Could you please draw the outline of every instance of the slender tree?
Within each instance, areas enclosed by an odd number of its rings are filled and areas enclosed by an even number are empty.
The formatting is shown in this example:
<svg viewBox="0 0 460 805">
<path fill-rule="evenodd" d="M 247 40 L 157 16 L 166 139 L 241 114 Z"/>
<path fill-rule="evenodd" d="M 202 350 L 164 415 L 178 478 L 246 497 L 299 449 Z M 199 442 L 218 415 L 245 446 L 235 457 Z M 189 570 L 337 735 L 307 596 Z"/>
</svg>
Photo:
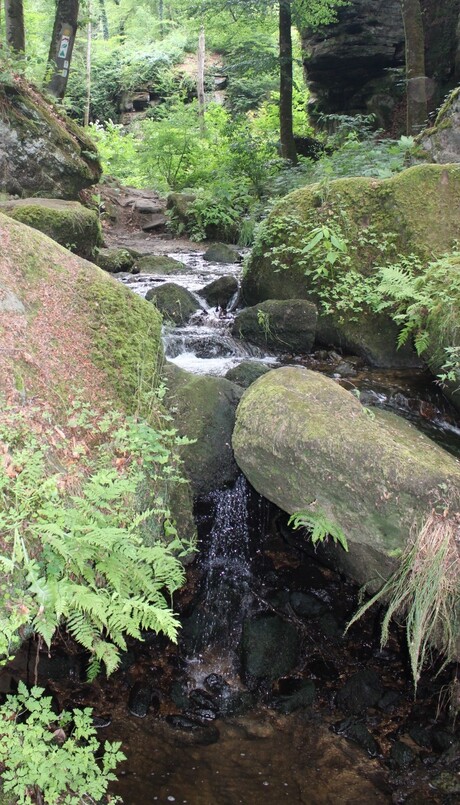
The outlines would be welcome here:
<svg viewBox="0 0 460 805">
<path fill-rule="evenodd" d="M 86 96 L 84 112 L 84 126 L 88 126 L 90 118 L 91 98 L 91 61 L 92 31 L 91 8 L 91 0 L 88 0 L 88 11 L 87 34 L 86 63 Z"/>
<path fill-rule="evenodd" d="M 291 31 L 292 23 L 291 0 L 279 0 L 279 66 L 280 96 L 279 111 L 281 156 L 291 161 L 293 165 L 297 165 L 297 154 L 293 131 L 293 112 L 292 108 L 293 88 L 293 67 L 292 36 Z"/>
<path fill-rule="evenodd" d="M 77 29 L 79 6 L 79 0 L 58 0 L 57 4 L 48 60 L 52 70 L 51 78 L 46 83 L 47 90 L 59 99 L 63 98 L 66 90 L 74 42 Z"/>
<path fill-rule="evenodd" d="M 204 84 L 205 62 L 205 34 L 204 27 L 201 27 L 198 44 L 197 69 L 197 86 L 198 108 L 200 123 L 200 130 L 203 135 L 205 131 L 205 89 Z"/>
<path fill-rule="evenodd" d="M 109 27 L 107 13 L 105 5 L 105 0 L 99 0 L 100 12 L 100 17 L 102 28 L 103 36 L 104 40 L 109 40 Z"/>
<path fill-rule="evenodd" d="M 427 103 L 425 65 L 425 43 L 423 19 L 420 0 L 401 0 L 401 4 L 405 38 L 405 51 L 407 96 L 407 134 L 416 134 L 422 129 L 426 122 L 427 116 Z"/>
<path fill-rule="evenodd" d="M 23 4 L 22 0 L 5 0 L 4 6 L 5 10 L 5 19 L 6 41 L 9 48 L 15 53 L 25 53 L 25 38 L 24 17 Z"/>
</svg>

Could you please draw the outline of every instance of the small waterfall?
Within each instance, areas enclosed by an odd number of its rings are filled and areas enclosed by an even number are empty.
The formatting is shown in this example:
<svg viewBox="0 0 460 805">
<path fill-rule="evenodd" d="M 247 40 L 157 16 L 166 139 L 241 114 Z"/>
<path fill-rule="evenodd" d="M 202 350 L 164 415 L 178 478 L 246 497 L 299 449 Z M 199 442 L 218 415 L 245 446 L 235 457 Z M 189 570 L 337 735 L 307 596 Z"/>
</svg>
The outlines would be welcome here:
<svg viewBox="0 0 460 805">
<path fill-rule="evenodd" d="M 203 576 L 201 601 L 193 616 L 193 637 L 189 642 L 190 661 L 208 666 L 212 663 L 213 669 L 230 661 L 239 644 L 242 622 L 253 600 L 251 589 L 252 578 L 251 535 L 249 504 L 251 495 L 246 479 L 241 475 L 232 488 L 212 493 L 210 501 L 214 503 L 215 515 L 209 538 L 209 546 L 202 563 Z M 260 510 L 257 514 L 259 520 Z"/>
</svg>

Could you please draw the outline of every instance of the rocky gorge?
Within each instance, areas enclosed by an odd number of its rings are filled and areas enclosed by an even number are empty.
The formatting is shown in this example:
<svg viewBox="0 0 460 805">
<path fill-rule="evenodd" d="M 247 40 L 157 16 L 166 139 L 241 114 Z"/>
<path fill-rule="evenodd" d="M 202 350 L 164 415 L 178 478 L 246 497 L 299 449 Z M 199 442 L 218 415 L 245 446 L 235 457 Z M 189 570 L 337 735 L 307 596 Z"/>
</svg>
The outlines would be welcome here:
<svg viewBox="0 0 460 805">
<path fill-rule="evenodd" d="M 416 165 L 389 181 L 357 178 L 297 190 L 274 207 L 240 276 L 240 264 L 204 251 L 144 226 L 157 200 L 130 189 L 99 186 L 87 192 L 100 197 L 91 211 L 74 200 L 8 199 L 1 206 L 1 389 L 4 401 L 31 420 L 37 439 L 50 439 L 52 466 L 65 475 L 71 491 L 75 463 L 102 445 L 86 441 L 84 419 L 66 431 L 65 414 L 72 400 L 123 410 L 177 431 L 185 483 L 173 473 L 157 488 L 157 465 L 146 481 L 168 503 L 179 532 L 192 540 L 197 526 L 201 550 L 195 562 L 186 557 L 188 582 L 174 597 L 183 624 L 177 646 L 147 629 L 142 642 L 131 639 L 113 682 L 103 678 L 90 687 L 85 680 L 85 652 L 61 637 L 55 666 L 38 646 L 39 674 L 61 707 L 69 702 L 94 706 L 97 728 L 122 737 L 129 760 L 115 788 L 127 802 L 188 800 L 198 805 L 221 801 L 216 776 L 223 775 L 229 802 L 338 801 L 349 786 L 349 802 L 410 802 L 453 803 L 458 796 L 458 630 L 448 645 L 438 624 L 427 649 L 446 649 L 450 663 L 433 683 L 429 669 L 421 678 L 414 701 L 404 630 L 395 625 L 385 647 L 380 646 L 379 619 L 372 611 L 343 635 L 357 608 L 357 582 L 373 592 L 393 575 L 432 512 L 452 540 L 454 593 L 449 625 L 458 625 L 458 512 L 460 488 L 458 388 L 447 384 L 448 403 L 434 383 L 445 348 L 458 348 L 458 297 L 453 297 L 447 329 L 445 303 L 428 319 L 428 330 L 437 348 L 426 352 L 429 373 L 410 343 L 397 350 L 397 325 L 385 312 L 324 310 L 324 283 L 315 276 L 315 246 L 306 249 L 305 233 L 330 231 L 339 221 L 349 244 L 346 269 L 366 278 L 379 260 L 381 242 L 391 242 L 394 257 L 413 255 L 423 264 L 445 255 L 458 236 L 458 165 Z M 422 424 L 432 419 L 449 451 L 398 416 L 370 404 L 381 401 L 375 378 L 386 374 L 397 390 L 385 396 Z M 28 642 L 2 678 L 5 690 L 19 678 L 31 678 L 33 646 Z M 348 552 L 330 538 L 315 550 L 310 541 L 315 515 L 322 518 L 324 534 L 344 533 Z M 310 512 L 310 527 L 298 532 L 287 521 L 298 511 Z M 408 374 L 423 386 L 422 396 L 409 392 Z M 116 471 L 123 471 L 128 455 L 116 453 Z M 60 454 L 56 438 L 65 429 L 66 452 Z M 447 265 L 451 278 L 459 271 L 455 255 Z M 435 720 L 443 690 L 451 697 Z M 38 419 L 37 408 L 44 409 L 46 426 Z"/>
</svg>

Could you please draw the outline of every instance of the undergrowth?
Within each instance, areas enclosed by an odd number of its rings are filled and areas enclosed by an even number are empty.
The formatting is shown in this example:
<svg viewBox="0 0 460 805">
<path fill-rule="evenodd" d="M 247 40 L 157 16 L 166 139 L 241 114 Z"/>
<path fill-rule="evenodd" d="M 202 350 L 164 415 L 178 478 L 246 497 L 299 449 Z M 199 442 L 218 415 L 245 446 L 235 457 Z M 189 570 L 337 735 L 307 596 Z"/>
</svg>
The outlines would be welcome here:
<svg viewBox="0 0 460 805">
<path fill-rule="evenodd" d="M 91 709 L 64 711 L 57 715 L 53 710 L 51 697 L 43 696 L 44 688 L 34 687 L 29 691 L 23 683 L 19 682 L 17 695 L 7 695 L 6 701 L 0 708 L 0 761 L 3 767 L 2 776 L 2 787 L 6 794 L 13 794 L 18 805 L 32 805 L 39 802 L 48 805 L 97 805 L 103 802 L 118 803 L 121 798 L 106 795 L 109 783 L 116 779 L 113 770 L 126 757 L 120 750 L 121 743 L 105 741 L 102 753 L 91 718 Z"/>
<path fill-rule="evenodd" d="M 24 638 L 34 632 L 50 646 L 57 629 L 64 624 L 71 636 L 89 652 L 89 679 L 94 678 L 103 663 L 108 674 L 116 670 L 128 636 L 141 640 L 143 630 L 162 632 L 175 641 L 179 624 L 170 607 L 171 596 L 184 582 L 184 570 L 179 558 L 190 549 L 179 537 L 168 506 L 169 487 L 179 480 L 174 452 L 177 441 L 174 431 L 156 429 L 139 420 L 114 412 L 102 414 L 79 405 L 62 427 L 55 425 L 47 410 L 5 409 L 0 420 L 0 528 L 2 581 L 0 587 L 0 655 L 5 663 Z"/>
</svg>

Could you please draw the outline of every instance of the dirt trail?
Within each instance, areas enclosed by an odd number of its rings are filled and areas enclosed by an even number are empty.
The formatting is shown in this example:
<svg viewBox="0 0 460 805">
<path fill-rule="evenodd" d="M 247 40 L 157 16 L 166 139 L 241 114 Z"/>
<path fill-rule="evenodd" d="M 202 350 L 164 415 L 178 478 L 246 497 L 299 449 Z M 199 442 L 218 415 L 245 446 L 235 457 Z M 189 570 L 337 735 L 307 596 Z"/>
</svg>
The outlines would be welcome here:
<svg viewBox="0 0 460 805">
<path fill-rule="evenodd" d="M 92 199 L 96 196 L 101 198 L 99 205 L 105 245 L 110 248 L 131 248 L 143 254 L 159 254 L 193 252 L 203 251 L 210 245 L 191 241 L 185 237 L 174 237 L 167 231 L 166 200 L 154 191 L 144 190 L 123 186 L 110 179 L 106 184 L 101 184 L 93 188 Z"/>
</svg>

